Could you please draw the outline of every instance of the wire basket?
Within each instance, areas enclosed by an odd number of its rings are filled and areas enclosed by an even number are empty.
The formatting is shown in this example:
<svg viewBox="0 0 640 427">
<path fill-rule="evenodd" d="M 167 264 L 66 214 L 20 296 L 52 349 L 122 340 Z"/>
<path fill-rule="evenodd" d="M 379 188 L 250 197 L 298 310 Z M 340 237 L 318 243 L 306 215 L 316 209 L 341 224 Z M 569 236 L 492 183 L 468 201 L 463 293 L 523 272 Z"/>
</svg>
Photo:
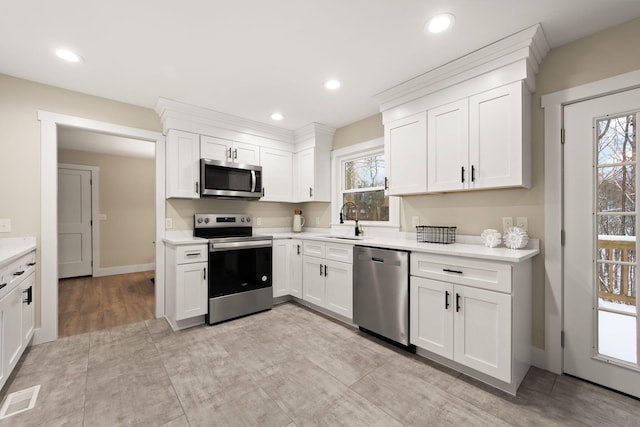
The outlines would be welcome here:
<svg viewBox="0 0 640 427">
<path fill-rule="evenodd" d="M 449 244 L 455 243 L 456 231 L 456 226 L 416 226 L 417 238 L 418 242 L 434 243 Z"/>
</svg>

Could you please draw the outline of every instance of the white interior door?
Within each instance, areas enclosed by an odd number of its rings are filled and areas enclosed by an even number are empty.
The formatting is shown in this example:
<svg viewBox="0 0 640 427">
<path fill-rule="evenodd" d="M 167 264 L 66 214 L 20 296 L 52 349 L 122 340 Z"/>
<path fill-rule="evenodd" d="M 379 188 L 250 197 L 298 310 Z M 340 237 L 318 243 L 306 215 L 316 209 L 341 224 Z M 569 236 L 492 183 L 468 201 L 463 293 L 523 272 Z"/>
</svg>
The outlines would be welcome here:
<svg viewBox="0 0 640 427">
<path fill-rule="evenodd" d="M 638 363 L 637 270 L 637 235 L 638 223 L 636 190 L 638 186 L 636 147 L 637 120 L 640 112 L 640 88 L 570 105 L 564 108 L 564 124 L 566 139 L 564 149 L 564 219 L 565 240 L 564 251 L 564 372 L 640 397 L 640 367 Z"/>
<path fill-rule="evenodd" d="M 58 168 L 58 266 L 59 278 L 83 276 L 92 274 L 91 192 L 91 170 Z"/>
</svg>

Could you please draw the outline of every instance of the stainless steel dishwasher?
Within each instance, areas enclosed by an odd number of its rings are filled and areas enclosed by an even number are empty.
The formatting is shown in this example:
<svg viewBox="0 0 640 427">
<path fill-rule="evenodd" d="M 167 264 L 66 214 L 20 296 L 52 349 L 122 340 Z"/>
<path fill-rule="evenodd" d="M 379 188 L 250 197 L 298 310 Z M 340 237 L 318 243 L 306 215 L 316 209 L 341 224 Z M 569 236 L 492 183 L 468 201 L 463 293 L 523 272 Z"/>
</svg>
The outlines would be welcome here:
<svg viewBox="0 0 640 427">
<path fill-rule="evenodd" d="M 409 346 L 409 252 L 369 247 L 354 246 L 354 253 L 353 274 L 354 280 L 353 305 L 354 309 L 353 316 L 354 323 L 367 332 L 372 332 L 376 334 L 405 346 Z"/>
</svg>

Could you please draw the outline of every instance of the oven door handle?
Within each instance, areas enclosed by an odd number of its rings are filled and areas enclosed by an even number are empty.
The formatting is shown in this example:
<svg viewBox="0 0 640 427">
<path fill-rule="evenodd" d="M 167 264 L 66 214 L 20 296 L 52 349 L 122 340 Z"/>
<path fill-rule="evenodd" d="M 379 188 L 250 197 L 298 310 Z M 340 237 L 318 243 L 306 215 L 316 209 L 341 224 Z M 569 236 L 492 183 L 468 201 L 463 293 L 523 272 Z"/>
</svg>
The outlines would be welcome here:
<svg viewBox="0 0 640 427">
<path fill-rule="evenodd" d="M 235 242 L 221 243 L 210 243 L 210 252 L 217 252 L 225 250 L 229 250 L 249 248 L 261 248 L 272 247 L 272 240 L 263 240 L 261 241 Z"/>
</svg>

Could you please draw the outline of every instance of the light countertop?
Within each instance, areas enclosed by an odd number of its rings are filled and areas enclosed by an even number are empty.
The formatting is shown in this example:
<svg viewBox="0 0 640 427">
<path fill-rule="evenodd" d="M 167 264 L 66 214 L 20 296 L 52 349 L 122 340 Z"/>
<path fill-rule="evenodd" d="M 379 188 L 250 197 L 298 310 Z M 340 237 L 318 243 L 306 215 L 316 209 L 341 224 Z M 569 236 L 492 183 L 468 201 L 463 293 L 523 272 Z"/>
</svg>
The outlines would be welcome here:
<svg viewBox="0 0 640 427">
<path fill-rule="evenodd" d="M 7 264 L 24 255 L 36 249 L 36 241 L 35 237 L 14 237 L 10 238 L 0 238 L 0 265 Z"/>
<path fill-rule="evenodd" d="M 175 246 L 187 245 L 198 244 L 208 244 L 208 239 L 193 236 L 193 231 L 189 230 L 187 231 L 173 231 L 167 232 L 163 240 L 166 243 Z"/>
</svg>

